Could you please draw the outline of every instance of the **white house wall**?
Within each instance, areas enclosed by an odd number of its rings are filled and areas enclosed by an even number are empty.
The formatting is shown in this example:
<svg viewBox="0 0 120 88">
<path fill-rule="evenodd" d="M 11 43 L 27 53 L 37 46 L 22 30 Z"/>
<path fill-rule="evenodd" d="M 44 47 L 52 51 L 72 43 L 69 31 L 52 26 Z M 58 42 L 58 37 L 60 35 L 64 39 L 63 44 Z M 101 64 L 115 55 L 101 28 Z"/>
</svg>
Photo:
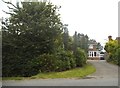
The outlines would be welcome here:
<svg viewBox="0 0 120 88">
<path fill-rule="evenodd" d="M 100 57 L 100 51 L 92 51 L 88 51 L 88 57 L 95 57 Z M 96 52 L 96 56 L 95 56 L 95 52 Z"/>
</svg>

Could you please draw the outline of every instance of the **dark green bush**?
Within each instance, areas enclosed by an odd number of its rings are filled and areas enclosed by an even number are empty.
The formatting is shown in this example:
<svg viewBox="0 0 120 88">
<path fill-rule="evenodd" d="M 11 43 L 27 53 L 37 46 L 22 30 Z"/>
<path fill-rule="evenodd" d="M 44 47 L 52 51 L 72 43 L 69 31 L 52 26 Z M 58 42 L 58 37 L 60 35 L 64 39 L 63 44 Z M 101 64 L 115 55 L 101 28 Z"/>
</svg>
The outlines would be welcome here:
<svg viewBox="0 0 120 88">
<path fill-rule="evenodd" d="M 57 66 L 59 67 L 58 71 L 62 71 L 67 70 L 71 68 L 70 63 L 69 57 L 67 56 L 67 52 L 63 50 L 61 50 L 58 54 L 57 52 L 57 57 L 58 61 L 60 61 L 59 65 Z"/>
<path fill-rule="evenodd" d="M 38 73 L 38 69 L 35 69 L 36 66 L 37 65 L 32 62 L 32 59 L 25 58 L 27 59 L 15 56 L 10 56 L 12 57 L 8 56 L 10 57 L 2 60 L 2 61 L 4 65 L 2 67 L 2 76 L 5 77 L 15 77 L 20 76 L 18 77 L 22 76 L 26 77 L 34 75 Z"/>
<path fill-rule="evenodd" d="M 86 54 L 82 49 L 78 48 L 77 49 L 75 54 L 76 62 L 76 66 L 79 67 L 84 66 L 82 65 L 86 64 L 86 60 L 87 60 Z"/>
<path fill-rule="evenodd" d="M 40 72 L 47 72 L 56 71 L 57 67 L 57 60 L 55 55 L 51 54 L 43 54 L 41 55 L 36 58 L 36 62 L 37 66 L 38 67 Z"/>
<path fill-rule="evenodd" d="M 67 52 L 67 56 L 69 57 L 70 63 L 71 68 L 75 68 L 76 66 L 76 59 L 73 54 L 72 52 L 68 51 Z"/>
<path fill-rule="evenodd" d="M 10 59 L 6 58 L 9 60 L 4 59 L 3 61 L 4 65 L 3 66 L 3 74 L 4 72 L 3 76 L 8 77 L 15 76 L 13 77 L 18 76 L 22 76 L 26 77 L 30 76 L 35 75 L 40 72 L 48 72 L 59 71 L 63 71 L 71 69 L 76 67 L 76 63 L 78 66 L 78 63 L 81 64 L 81 62 L 77 60 L 79 59 L 77 58 L 76 59 L 71 51 L 69 51 L 60 50 L 54 54 L 44 54 L 40 55 L 36 58 L 30 59 L 32 58 L 28 58 L 24 56 L 23 56 L 24 58 L 16 56 L 8 56 L 9 58 Z M 77 57 L 78 57 L 83 58 L 84 56 L 83 52 L 79 52 L 77 55 L 76 53 Z M 81 56 L 83 57 L 80 57 Z"/>
<path fill-rule="evenodd" d="M 70 69 L 76 67 L 75 59 L 72 53 L 73 52 L 61 50 L 58 52 L 57 52 L 56 56 L 58 60 L 58 67 L 57 71 L 62 71 Z"/>
</svg>

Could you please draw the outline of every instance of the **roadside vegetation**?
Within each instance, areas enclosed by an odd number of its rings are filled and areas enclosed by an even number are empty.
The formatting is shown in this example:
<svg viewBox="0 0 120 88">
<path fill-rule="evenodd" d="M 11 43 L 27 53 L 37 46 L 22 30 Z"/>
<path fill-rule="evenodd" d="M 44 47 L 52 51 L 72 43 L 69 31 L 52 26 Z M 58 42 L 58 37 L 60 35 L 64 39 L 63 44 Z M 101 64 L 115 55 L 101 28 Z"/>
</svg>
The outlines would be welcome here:
<svg viewBox="0 0 120 88">
<path fill-rule="evenodd" d="M 72 74 L 78 74 L 77 69 L 78 71 L 81 69 L 78 69 L 79 67 L 84 69 L 85 68 L 90 70 L 91 66 L 86 64 L 87 58 L 88 45 L 89 41 L 90 41 L 88 36 L 86 35 L 75 32 L 74 36 L 69 36 L 68 25 L 62 23 L 60 18 L 59 9 L 61 8 L 49 2 L 41 1 L 39 2 L 17 2 L 15 6 L 13 4 L 9 2 L 5 2 L 10 10 L 10 12 L 5 12 L 5 13 L 10 15 L 10 17 L 8 18 L 4 18 L 2 21 L 2 71 L 3 77 L 19 77 L 16 79 L 20 79 L 20 77 L 31 77 L 34 75 L 46 73 L 51 74 L 50 72 L 55 72 L 54 74 L 58 74 L 56 72 L 61 72 L 70 70 L 71 73 L 71 69 L 75 69 Z M 81 77 L 90 73 L 94 71 L 92 70 L 93 71 L 88 70 L 88 72 L 83 70 L 83 75 L 78 75 Z M 69 74 L 66 72 L 64 72 L 64 74 Z"/>
<path fill-rule="evenodd" d="M 78 68 L 72 69 L 67 71 L 57 72 L 43 73 L 41 73 L 31 77 L 32 79 L 37 78 L 44 78 L 42 79 L 51 78 L 82 78 L 90 74 L 91 74 L 96 71 L 95 67 L 94 67 L 90 64 L 88 64 L 86 65 L 81 68 L 80 67 Z"/>
<path fill-rule="evenodd" d="M 120 66 L 120 41 L 116 39 L 116 40 L 111 39 L 111 40 L 108 41 L 105 46 L 105 51 L 106 49 L 107 55 L 106 60 L 109 62 L 117 65 Z"/>
<path fill-rule="evenodd" d="M 89 63 L 88 64 L 83 66 L 84 67 L 80 67 L 65 71 L 59 72 L 54 72 L 40 73 L 34 76 L 28 77 L 3 77 L 3 80 L 20 80 L 29 79 L 27 80 L 34 79 L 48 79 L 63 78 L 74 78 L 79 79 L 80 77 L 80 79 L 85 77 L 90 74 L 94 73 L 96 70 L 94 66 Z"/>
</svg>

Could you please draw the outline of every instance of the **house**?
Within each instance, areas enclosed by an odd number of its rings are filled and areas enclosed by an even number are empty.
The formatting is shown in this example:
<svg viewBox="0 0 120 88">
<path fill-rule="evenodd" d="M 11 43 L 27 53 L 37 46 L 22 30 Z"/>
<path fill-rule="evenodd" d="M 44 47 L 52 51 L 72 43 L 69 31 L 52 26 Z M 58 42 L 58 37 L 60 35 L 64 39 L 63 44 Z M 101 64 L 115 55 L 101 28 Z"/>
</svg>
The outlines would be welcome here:
<svg viewBox="0 0 120 88">
<path fill-rule="evenodd" d="M 97 44 L 89 44 L 88 53 L 88 59 L 93 60 L 100 60 L 100 55 L 101 57 L 100 53 L 102 52 L 97 49 Z"/>
<path fill-rule="evenodd" d="M 116 39 L 120 45 L 120 37 L 116 37 Z"/>
</svg>

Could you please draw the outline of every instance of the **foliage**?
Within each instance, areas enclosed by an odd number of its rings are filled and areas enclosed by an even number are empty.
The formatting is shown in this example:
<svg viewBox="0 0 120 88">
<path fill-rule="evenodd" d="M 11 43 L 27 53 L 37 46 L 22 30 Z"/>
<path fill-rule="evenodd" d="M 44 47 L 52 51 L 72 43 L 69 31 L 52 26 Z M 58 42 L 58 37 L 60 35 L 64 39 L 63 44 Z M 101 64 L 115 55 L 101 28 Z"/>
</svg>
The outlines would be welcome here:
<svg viewBox="0 0 120 88">
<path fill-rule="evenodd" d="M 57 53 L 55 54 L 43 54 L 39 56 L 35 59 L 33 60 L 31 64 L 32 64 L 33 62 L 35 67 L 33 68 L 39 70 L 39 72 L 52 72 L 59 71 L 63 71 L 73 68 L 77 67 L 76 66 L 75 59 L 71 52 L 62 50 Z"/>
<path fill-rule="evenodd" d="M 93 74 L 92 73 L 96 71 L 94 70 L 96 70 L 94 66 L 88 63 L 87 65 L 82 68 L 75 68 L 68 71 L 58 72 L 54 72 L 44 73 L 40 73 L 31 77 L 3 77 L 3 80 L 24 80 L 29 79 L 27 80 L 32 79 L 38 79 L 36 78 L 40 79 L 45 78 L 43 79 L 47 78 L 45 79 L 50 78 L 82 78 L 89 74 Z"/>
<path fill-rule="evenodd" d="M 87 59 L 86 54 L 82 49 L 79 48 L 78 47 L 75 55 L 76 61 L 76 66 L 79 67 L 84 66 L 82 65 L 86 64 Z"/>
<path fill-rule="evenodd" d="M 68 46 L 69 36 L 67 25 L 64 25 L 63 29 L 64 29 L 63 37 L 63 41 L 64 49 L 67 50 L 68 50 Z"/>
<path fill-rule="evenodd" d="M 76 66 L 75 58 L 74 57 L 72 53 L 73 52 L 61 50 L 56 54 L 58 61 L 58 67 L 57 71 L 62 71 L 67 70 L 73 68 L 77 67 Z"/>
<path fill-rule="evenodd" d="M 39 72 L 48 72 L 55 71 L 57 68 L 57 60 L 55 56 L 56 55 L 50 54 L 43 54 L 39 56 L 38 56 L 35 61 L 31 62 L 33 63 L 33 62 L 37 65 L 37 69 L 39 69 Z"/>
<path fill-rule="evenodd" d="M 87 35 L 83 35 L 83 37 L 80 37 L 75 31 L 75 35 L 72 37 L 69 36 L 69 33 L 67 27 L 63 28 L 63 25 L 60 19 L 60 14 L 58 14 L 59 9 L 60 8 L 55 5 L 49 2 L 43 1 L 44 2 L 40 1 L 41 2 L 21 2 L 21 7 L 18 2 L 15 6 L 9 2 L 4 2 L 12 6 L 8 7 L 11 11 L 5 13 L 10 14 L 10 17 L 3 20 L 2 23 L 2 39 L 3 37 L 2 46 L 2 67 L 3 77 L 18 77 L 22 76 L 26 77 L 34 75 L 40 72 L 46 72 L 63 71 L 71 69 L 76 67 L 83 66 L 86 62 L 86 56 L 84 51 L 88 52 L 87 51 L 88 47 L 88 37 Z M 83 49 L 84 50 L 78 49 L 78 48 L 78 47 Z M 63 31 L 64 28 L 64 33 Z"/>
<path fill-rule="evenodd" d="M 77 34 L 76 30 L 75 33 L 73 37 L 74 42 L 73 43 L 73 52 L 75 56 L 75 54 L 77 49 L 78 43 L 77 44 L 78 41 Z"/>
<path fill-rule="evenodd" d="M 61 24 L 60 17 L 57 10 L 59 9 L 59 8 L 51 3 L 43 2 L 21 2 L 22 6 L 20 7 L 18 3 L 15 7 L 12 3 L 5 2 L 8 4 L 12 5 L 14 7 L 8 8 L 11 9 L 11 12 L 7 12 L 5 13 L 10 14 L 10 18 L 5 20 L 3 20 L 2 24 L 3 24 L 2 28 L 3 34 L 2 32 L 3 38 L 2 36 L 3 40 L 2 47 L 3 53 L 2 63 L 3 61 L 3 76 L 27 76 L 25 75 L 29 76 L 34 74 L 38 71 L 34 71 L 34 64 L 32 63 L 33 59 L 37 58 L 40 55 L 46 53 L 54 53 L 57 47 L 59 47 L 61 44 L 62 22 Z"/>
<path fill-rule="evenodd" d="M 107 62 L 108 60 L 108 62 L 112 62 L 120 66 L 120 57 L 119 59 L 120 55 L 120 45 L 117 40 L 111 40 L 107 42 L 104 49 L 105 49 L 108 54 Z"/>
<path fill-rule="evenodd" d="M 47 79 L 48 78 L 82 78 L 88 75 L 89 74 L 90 74 L 94 73 L 96 69 L 95 68 L 95 67 L 90 64 L 86 64 L 88 65 L 83 66 L 83 68 L 77 68 L 69 70 L 70 71 L 57 72 L 43 73 L 41 73 L 31 77 L 31 78 L 35 79 L 36 78 L 40 79 L 41 78 Z"/>
<path fill-rule="evenodd" d="M 82 49 L 87 53 L 88 51 L 88 49 L 89 37 L 86 35 L 78 33 L 78 35 L 76 31 L 73 37 L 74 41 L 73 45 L 73 49 L 74 53 L 76 52 L 77 48 L 78 47 Z"/>
</svg>

